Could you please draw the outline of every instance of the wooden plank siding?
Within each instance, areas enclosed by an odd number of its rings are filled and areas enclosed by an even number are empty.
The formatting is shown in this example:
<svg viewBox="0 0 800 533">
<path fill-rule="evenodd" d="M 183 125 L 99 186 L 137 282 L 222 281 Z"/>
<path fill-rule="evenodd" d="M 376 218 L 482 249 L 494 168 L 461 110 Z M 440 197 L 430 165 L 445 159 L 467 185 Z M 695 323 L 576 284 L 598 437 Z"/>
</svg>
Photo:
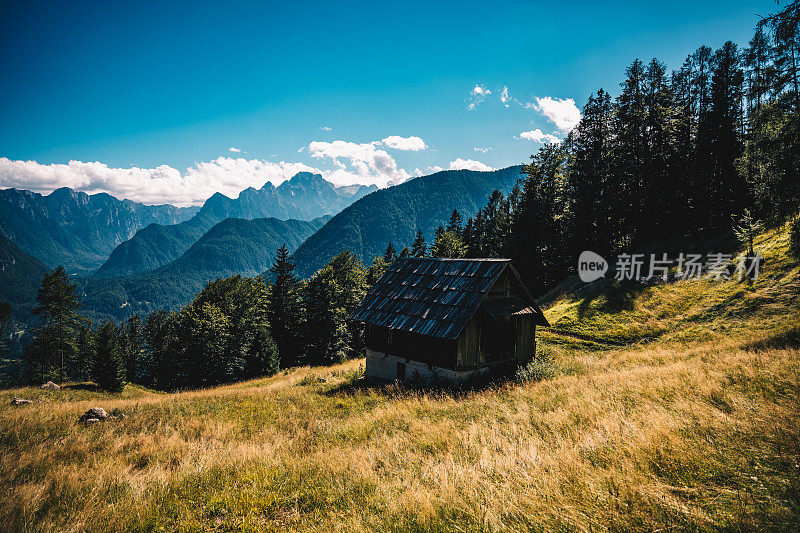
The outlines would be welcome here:
<svg viewBox="0 0 800 533">
<path fill-rule="evenodd" d="M 365 323 L 365 343 L 368 350 L 367 369 L 388 379 L 395 373 L 392 365 L 396 364 L 399 379 L 406 377 L 405 367 L 413 362 L 418 371 L 441 369 L 448 372 L 463 373 L 481 372 L 492 366 L 530 360 L 535 351 L 535 325 L 548 323 L 508 259 L 462 259 L 400 258 L 395 261 L 367 294 L 359 307 L 351 315 L 349 319 Z"/>
</svg>

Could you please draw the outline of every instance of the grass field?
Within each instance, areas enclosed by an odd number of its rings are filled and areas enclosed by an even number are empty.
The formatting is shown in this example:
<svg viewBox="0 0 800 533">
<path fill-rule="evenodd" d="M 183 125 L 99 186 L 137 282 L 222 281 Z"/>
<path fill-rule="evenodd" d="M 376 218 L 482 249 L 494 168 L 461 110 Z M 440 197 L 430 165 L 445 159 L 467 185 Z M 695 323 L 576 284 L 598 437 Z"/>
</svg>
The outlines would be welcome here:
<svg viewBox="0 0 800 533">
<path fill-rule="evenodd" d="M 362 385 L 363 359 L 331 367 L 293 369 L 268 378 L 205 390 L 162 395 L 129 385 L 120 396 L 79 388 L 60 390 L 20 389 L 0 392 L 0 528 L 7 531 L 210 530 L 422 531 L 571 530 L 797 530 L 800 518 L 800 265 L 788 258 L 785 227 L 763 235 L 756 245 L 767 261 L 757 283 L 688 281 L 644 288 L 601 287 L 589 294 L 565 293 L 551 301 L 545 313 L 556 329 L 595 336 L 598 343 L 546 331 L 539 337 L 556 364 L 555 378 L 533 383 L 499 383 L 473 391 L 417 390 Z M 121 410 L 127 417 L 88 427 L 76 423 L 78 417 L 92 406 Z M 31 406 L 8 406 L 13 395 L 36 400 Z"/>
</svg>

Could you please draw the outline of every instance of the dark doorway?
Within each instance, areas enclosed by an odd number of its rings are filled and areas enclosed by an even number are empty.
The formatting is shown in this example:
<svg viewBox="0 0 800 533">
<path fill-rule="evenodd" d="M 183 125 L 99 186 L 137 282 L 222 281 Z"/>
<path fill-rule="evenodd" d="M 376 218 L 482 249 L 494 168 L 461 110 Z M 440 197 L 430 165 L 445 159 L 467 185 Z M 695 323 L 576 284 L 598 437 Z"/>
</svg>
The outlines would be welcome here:
<svg viewBox="0 0 800 533">
<path fill-rule="evenodd" d="M 405 380 L 406 374 L 406 364 L 402 362 L 398 362 L 397 365 L 397 372 L 396 379 L 401 381 Z"/>
</svg>

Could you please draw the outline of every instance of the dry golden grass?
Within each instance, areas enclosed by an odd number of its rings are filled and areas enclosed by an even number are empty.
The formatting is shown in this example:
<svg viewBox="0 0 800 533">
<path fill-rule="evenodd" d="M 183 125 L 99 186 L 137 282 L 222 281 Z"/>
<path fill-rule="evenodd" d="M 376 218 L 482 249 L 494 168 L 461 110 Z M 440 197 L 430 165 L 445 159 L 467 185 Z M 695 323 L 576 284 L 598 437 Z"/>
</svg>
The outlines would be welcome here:
<svg viewBox="0 0 800 533">
<path fill-rule="evenodd" d="M 360 387 L 363 359 L 325 368 L 297 368 L 269 378 L 201 391 L 161 394 L 130 386 L 120 396 L 69 388 L 60 392 L 26 389 L 0 392 L 0 529 L 9 531 L 268 530 L 354 531 L 443 530 L 468 531 L 535 530 L 792 530 L 800 525 L 800 319 L 791 283 L 797 281 L 797 265 L 776 258 L 767 272 L 768 280 L 750 290 L 731 283 L 706 288 L 684 284 L 654 288 L 633 296 L 628 318 L 599 304 L 574 323 L 634 330 L 644 314 L 658 315 L 670 332 L 647 344 L 611 349 L 588 346 L 552 336 L 550 346 L 558 366 L 554 379 L 528 384 L 504 383 L 473 391 L 413 390 Z M 128 416 L 88 428 L 77 424 L 78 416 L 94 405 L 122 411 Z M 546 311 L 551 319 L 573 316 L 577 303 L 564 297 Z M 34 405 L 15 407 L 7 405 L 13 395 L 34 399 Z M 765 249 L 783 238 L 778 233 L 760 243 Z M 671 315 L 658 296 L 675 305 Z"/>
<path fill-rule="evenodd" d="M 129 398 L 93 398 L 85 392 L 73 398 L 37 390 L 13 391 L 37 397 L 37 405 L 0 410 L 2 436 L 0 523 L 5 530 L 107 530 L 302 529 L 326 531 L 434 529 L 490 530 L 549 529 L 770 528 L 790 527 L 798 518 L 799 380 L 797 348 L 753 347 L 734 341 L 684 348 L 677 346 L 577 354 L 580 371 L 531 385 L 508 384 L 462 393 L 347 388 L 359 372 L 360 360 L 329 368 L 304 368 L 270 378 L 211 390 L 169 395 L 145 393 Z M 78 415 L 95 404 L 123 410 L 128 417 L 87 428 L 75 424 Z"/>
</svg>

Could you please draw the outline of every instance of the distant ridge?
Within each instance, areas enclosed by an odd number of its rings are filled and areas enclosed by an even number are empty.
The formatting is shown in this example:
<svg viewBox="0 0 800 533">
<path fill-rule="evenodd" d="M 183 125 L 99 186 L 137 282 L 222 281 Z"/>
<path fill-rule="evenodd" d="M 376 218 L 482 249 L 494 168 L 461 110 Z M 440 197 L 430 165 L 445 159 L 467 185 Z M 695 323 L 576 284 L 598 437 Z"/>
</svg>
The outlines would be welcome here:
<svg viewBox="0 0 800 533">
<path fill-rule="evenodd" d="M 51 270 L 40 261 L 25 252 L 3 235 L 0 233 L 0 301 L 10 303 L 12 307 L 12 313 L 11 318 L 13 323 L 26 323 L 32 320 L 31 308 L 36 305 L 37 290 L 39 289 L 43 276 Z"/>
<path fill-rule="evenodd" d="M 264 218 L 249 220 L 237 218 L 228 218 L 216 224 L 175 260 L 152 271 L 108 279 L 92 278 L 82 281 L 85 294 L 83 306 L 93 318 L 109 318 L 122 319 L 134 313 L 140 314 L 160 309 L 174 309 L 186 303 L 212 279 L 239 274 L 251 277 L 270 267 L 277 248 L 284 244 L 291 250 L 295 249 L 309 236 L 331 218 L 327 216 L 309 221 L 281 220 L 274 218 Z"/>
<path fill-rule="evenodd" d="M 342 250 L 350 250 L 368 264 L 377 255 L 383 253 L 388 243 L 392 242 L 398 251 L 404 246 L 412 243 L 417 229 L 421 229 L 429 244 L 437 227 L 446 224 L 453 209 L 458 209 L 465 219 L 485 205 L 491 192 L 496 189 L 507 195 L 521 177 L 521 166 L 513 166 L 494 171 L 448 170 L 410 180 L 402 184 L 375 192 L 357 201 L 334 217 L 299 247 L 293 256 L 296 262 L 296 271 L 300 277 L 309 277 Z"/>
<path fill-rule="evenodd" d="M 217 223 L 228 218 L 254 219 L 263 218 L 310 220 L 337 213 L 343 208 L 367 194 L 376 190 L 377 186 L 336 187 L 318 174 L 302 172 L 276 187 L 268 181 L 261 189 L 250 188 L 243 190 L 237 198 L 230 198 L 220 193 L 212 195 L 193 218 L 176 225 L 152 225 L 142 229 L 131 238 L 117 247 L 93 276 L 102 278 L 124 276 L 156 269 L 176 259 Z"/>
<path fill-rule="evenodd" d="M 99 267 L 118 244 L 130 238 L 140 229 L 152 223 L 175 224 L 190 218 L 198 212 L 198 207 L 181 208 L 170 205 L 147 205 L 129 200 L 120 200 L 108 194 L 102 193 L 92 195 L 66 188 L 57 189 L 48 195 L 12 188 L 0 190 L 0 233 L 23 250 L 50 267 L 64 265 L 69 271 L 86 273 Z"/>
</svg>

